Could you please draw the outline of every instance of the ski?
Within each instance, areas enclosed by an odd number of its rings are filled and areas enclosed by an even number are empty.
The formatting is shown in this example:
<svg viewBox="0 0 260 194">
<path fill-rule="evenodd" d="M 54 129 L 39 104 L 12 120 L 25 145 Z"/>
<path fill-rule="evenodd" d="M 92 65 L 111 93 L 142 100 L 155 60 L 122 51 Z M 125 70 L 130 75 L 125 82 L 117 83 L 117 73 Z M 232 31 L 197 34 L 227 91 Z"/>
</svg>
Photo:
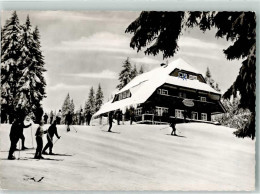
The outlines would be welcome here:
<svg viewBox="0 0 260 194">
<path fill-rule="evenodd" d="M 104 132 L 111 133 L 120 134 L 120 132 L 109 131 L 102 130 L 100 130 Z"/>
</svg>

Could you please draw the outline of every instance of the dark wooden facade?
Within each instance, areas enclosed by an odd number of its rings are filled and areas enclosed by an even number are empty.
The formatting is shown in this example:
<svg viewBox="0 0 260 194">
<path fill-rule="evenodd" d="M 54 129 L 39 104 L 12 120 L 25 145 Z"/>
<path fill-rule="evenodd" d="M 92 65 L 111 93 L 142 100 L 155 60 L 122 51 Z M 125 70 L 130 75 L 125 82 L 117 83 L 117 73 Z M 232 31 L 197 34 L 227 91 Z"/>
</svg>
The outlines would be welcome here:
<svg viewBox="0 0 260 194">
<path fill-rule="evenodd" d="M 220 94 L 215 94 L 203 91 L 193 90 L 189 88 L 185 88 L 166 84 L 157 89 L 150 97 L 146 102 L 138 105 L 135 113 L 137 121 L 140 121 L 144 120 L 144 117 L 143 115 L 153 115 L 155 116 L 145 119 L 145 120 L 152 120 L 156 123 L 161 123 L 168 122 L 168 117 L 173 117 L 177 118 L 180 122 L 184 121 L 184 117 L 194 120 L 202 120 L 211 121 L 211 114 L 223 113 L 223 107 L 219 102 L 220 98 Z M 185 105 L 182 101 L 186 99 L 193 102 L 194 106 L 190 107 Z M 163 89 L 166 94 L 162 94 Z M 177 114 L 176 111 L 181 113 Z M 207 115 L 205 120 L 205 114 Z M 203 97 L 203 102 L 201 97 Z"/>
</svg>

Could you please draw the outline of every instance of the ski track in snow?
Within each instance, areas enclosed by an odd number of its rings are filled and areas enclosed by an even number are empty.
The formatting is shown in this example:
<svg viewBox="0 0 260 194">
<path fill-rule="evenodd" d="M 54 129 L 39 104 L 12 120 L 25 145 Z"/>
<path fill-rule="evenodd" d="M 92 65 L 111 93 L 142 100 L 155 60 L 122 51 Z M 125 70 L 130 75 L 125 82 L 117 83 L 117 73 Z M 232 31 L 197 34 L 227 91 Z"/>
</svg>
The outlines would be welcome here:
<svg viewBox="0 0 260 194">
<path fill-rule="evenodd" d="M 207 124 L 193 123 L 176 125 L 177 133 L 185 138 L 170 136 L 171 128 L 162 129 L 167 125 L 113 125 L 112 131 L 121 133 L 105 133 L 101 130 L 107 130 L 108 126 L 72 126 L 70 132 L 66 132 L 66 126 L 58 125 L 58 132 L 61 137 L 55 144 L 53 149 L 54 153 L 67 155 L 43 155 L 43 157 L 60 160 L 33 160 L 35 150 L 20 151 L 20 160 L 11 161 L 6 159 L 10 145 L 9 136 L 10 125 L 6 124 L 1 125 L 0 136 L 0 170 L 1 174 L 0 179 L 1 188 L 15 190 L 166 190 L 227 190 L 254 190 L 255 142 L 248 138 L 242 139 L 235 137 L 232 133 L 235 129 Z M 23 130 L 26 138 L 25 143 L 27 147 L 36 147 L 35 136 L 31 137 L 31 129 L 27 128 Z M 40 182 L 32 181 L 32 177 L 36 180 L 44 177 Z M 33 134 L 34 136 L 37 125 L 33 125 Z M 47 141 L 44 135 L 44 146 Z M 45 125 L 43 129 L 47 129 L 49 125 Z M 19 154 L 17 150 L 15 154 L 17 158 Z M 77 134 L 73 127 L 78 131 Z"/>
</svg>

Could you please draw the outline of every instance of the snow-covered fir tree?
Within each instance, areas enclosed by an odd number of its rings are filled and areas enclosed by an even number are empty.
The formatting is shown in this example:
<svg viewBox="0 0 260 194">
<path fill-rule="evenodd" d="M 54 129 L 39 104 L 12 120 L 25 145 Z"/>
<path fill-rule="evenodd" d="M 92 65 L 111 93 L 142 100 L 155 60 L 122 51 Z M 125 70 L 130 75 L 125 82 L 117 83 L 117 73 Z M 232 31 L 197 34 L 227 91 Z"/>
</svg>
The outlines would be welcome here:
<svg viewBox="0 0 260 194">
<path fill-rule="evenodd" d="M 135 64 L 134 67 L 132 69 L 131 76 L 131 80 L 135 78 L 138 74 L 138 72 Z"/>
<path fill-rule="evenodd" d="M 95 104 L 96 110 L 96 112 L 99 110 L 103 103 L 104 99 L 103 92 L 99 83 L 98 88 L 96 94 Z"/>
<path fill-rule="evenodd" d="M 22 74 L 18 82 L 18 104 L 22 104 L 22 106 L 25 110 L 34 112 L 41 106 L 40 102 L 45 96 L 45 88 L 46 84 L 45 80 L 43 76 L 43 72 L 47 70 L 44 69 L 44 63 L 42 53 L 40 49 L 40 39 L 39 32 L 37 26 L 33 33 L 31 30 L 31 26 L 29 16 L 27 16 L 26 23 L 22 27 L 22 31 L 20 40 L 21 50 L 21 54 L 18 60 L 18 65 L 21 70 Z"/>
<path fill-rule="evenodd" d="M 66 114 L 71 110 L 71 102 L 69 92 L 66 97 L 62 106 L 61 112 L 62 114 L 62 123 L 66 122 L 65 121 Z"/>
<path fill-rule="evenodd" d="M 220 91 L 218 84 L 219 83 L 215 83 L 215 80 L 212 78 L 211 73 L 208 67 L 207 67 L 205 79 L 206 83 L 212 87 L 214 89 L 218 91 Z"/>
<path fill-rule="evenodd" d="M 252 113 L 247 109 L 240 108 L 240 95 L 237 95 L 237 97 L 233 97 L 230 99 L 226 99 L 222 100 L 222 103 L 225 108 L 227 112 L 217 117 L 216 120 L 220 122 L 221 124 L 222 125 L 237 129 L 239 130 L 233 133 L 237 135 L 240 134 L 240 130 L 243 130 L 247 124 L 250 119 L 250 118 L 252 115 Z"/>
<path fill-rule="evenodd" d="M 121 89 L 131 81 L 132 77 L 132 68 L 129 57 L 123 62 L 122 68 L 123 66 L 123 68 L 119 75 L 119 80 L 120 84 L 116 86 L 118 87 L 115 87 L 119 89 L 119 90 Z"/>
<path fill-rule="evenodd" d="M 20 72 L 17 61 L 20 56 L 20 51 L 21 45 L 20 47 L 19 39 L 21 31 L 21 25 L 20 27 L 18 16 L 14 10 L 10 19 L 6 21 L 6 23 L 1 31 L 1 68 L 1 107 L 3 111 L 11 117 L 16 108 L 17 102 L 15 102 L 15 98 L 17 94 L 17 84 L 21 73 Z"/>
<path fill-rule="evenodd" d="M 75 107 L 73 99 L 71 99 L 70 104 L 70 112 L 73 113 L 74 113 L 75 109 Z"/>
<path fill-rule="evenodd" d="M 90 111 L 92 115 L 96 112 L 95 101 L 95 96 L 93 87 L 91 87 L 89 93 L 88 99 L 85 105 L 85 114 L 86 114 Z"/>
</svg>

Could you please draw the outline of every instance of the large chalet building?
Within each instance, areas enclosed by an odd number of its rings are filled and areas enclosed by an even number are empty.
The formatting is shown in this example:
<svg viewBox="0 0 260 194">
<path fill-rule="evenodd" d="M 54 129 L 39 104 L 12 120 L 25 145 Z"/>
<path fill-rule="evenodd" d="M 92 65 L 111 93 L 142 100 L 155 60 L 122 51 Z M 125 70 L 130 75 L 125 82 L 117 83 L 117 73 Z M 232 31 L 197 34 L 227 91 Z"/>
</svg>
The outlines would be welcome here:
<svg viewBox="0 0 260 194">
<path fill-rule="evenodd" d="M 127 108 L 134 107 L 136 121 L 143 122 L 162 123 L 167 122 L 169 117 L 174 117 L 180 121 L 180 122 L 187 118 L 191 121 L 211 121 L 211 116 L 215 114 L 223 113 L 226 111 L 220 101 L 221 94 L 208 85 L 201 73 L 200 73 L 194 68 L 183 60 L 182 59 L 178 59 L 166 65 L 163 65 L 148 72 L 142 74 L 136 77 L 123 88 L 115 94 L 113 99 L 102 106 L 100 110 L 95 114 L 96 116 L 101 114 L 120 109 L 124 111 Z"/>
</svg>

